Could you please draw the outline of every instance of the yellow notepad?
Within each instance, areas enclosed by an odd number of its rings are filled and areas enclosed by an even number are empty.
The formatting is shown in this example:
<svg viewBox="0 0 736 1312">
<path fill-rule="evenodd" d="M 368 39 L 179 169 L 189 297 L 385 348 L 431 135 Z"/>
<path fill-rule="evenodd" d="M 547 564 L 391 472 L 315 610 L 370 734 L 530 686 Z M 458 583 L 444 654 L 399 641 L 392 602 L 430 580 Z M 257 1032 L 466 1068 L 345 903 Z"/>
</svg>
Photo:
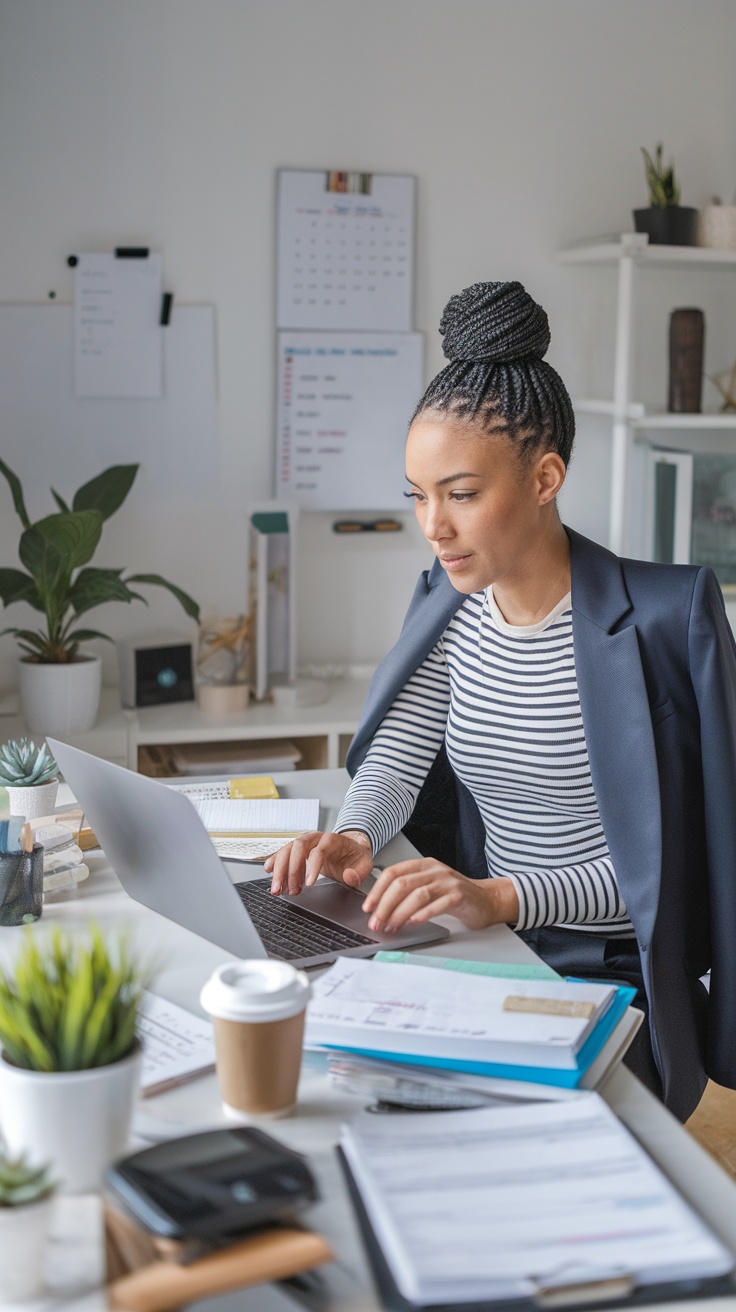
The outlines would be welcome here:
<svg viewBox="0 0 736 1312">
<path fill-rule="evenodd" d="M 241 778 L 229 779 L 229 796 L 231 800 L 244 799 L 278 799 L 279 794 L 272 777 L 268 776 L 253 776 Z"/>
</svg>

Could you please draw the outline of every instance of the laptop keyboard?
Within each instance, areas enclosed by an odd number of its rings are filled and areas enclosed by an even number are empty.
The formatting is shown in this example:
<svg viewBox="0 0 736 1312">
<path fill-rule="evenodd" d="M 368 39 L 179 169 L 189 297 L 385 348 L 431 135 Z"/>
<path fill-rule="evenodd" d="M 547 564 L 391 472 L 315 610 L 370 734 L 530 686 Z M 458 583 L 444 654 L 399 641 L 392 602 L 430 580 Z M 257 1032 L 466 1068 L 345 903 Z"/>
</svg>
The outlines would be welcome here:
<svg viewBox="0 0 736 1312">
<path fill-rule="evenodd" d="M 313 957 L 348 948 L 376 944 L 376 940 L 365 936 L 325 919 L 295 903 L 288 903 L 270 894 L 270 877 L 234 885 L 267 951 L 285 960 Z"/>
</svg>

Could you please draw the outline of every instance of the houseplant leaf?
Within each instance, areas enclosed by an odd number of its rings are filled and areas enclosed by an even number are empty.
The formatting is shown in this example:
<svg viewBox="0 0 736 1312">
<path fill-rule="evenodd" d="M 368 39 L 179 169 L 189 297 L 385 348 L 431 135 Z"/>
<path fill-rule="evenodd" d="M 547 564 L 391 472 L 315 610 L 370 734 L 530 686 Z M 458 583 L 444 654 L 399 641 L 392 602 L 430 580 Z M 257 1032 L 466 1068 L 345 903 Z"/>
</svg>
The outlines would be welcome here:
<svg viewBox="0 0 736 1312">
<path fill-rule="evenodd" d="M 19 601 L 26 601 L 38 610 L 43 610 L 44 608 L 33 578 L 19 570 L 8 568 L 0 568 L 0 597 L 5 607 Z"/>
<path fill-rule="evenodd" d="M 130 602 L 135 599 L 146 602 L 141 595 L 132 591 L 121 578 L 122 570 L 85 567 L 76 577 L 67 598 L 77 616 L 98 605 L 111 601 Z"/>
<path fill-rule="evenodd" d="M 75 494 L 72 507 L 73 511 L 97 510 L 104 520 L 110 517 L 123 503 L 129 492 L 140 466 L 136 464 L 112 466 L 81 487 Z"/>
<path fill-rule="evenodd" d="M 71 514 L 60 513 L 49 516 L 27 529 L 21 536 L 19 547 L 20 558 L 34 579 L 47 614 L 50 639 L 54 633 L 68 605 L 67 595 L 73 570 L 87 563 L 93 554 L 99 541 L 102 527 L 102 517 L 98 511 L 90 510 Z"/>
<path fill-rule="evenodd" d="M 30 521 L 25 506 L 21 484 L 18 478 L 1 459 L 0 462 L 0 471 L 8 483 L 10 488 L 15 509 L 26 529 L 30 526 Z"/>
<path fill-rule="evenodd" d="M 64 513 L 70 513 L 70 508 L 59 494 L 51 487 L 51 493 L 60 511 Z"/>
<path fill-rule="evenodd" d="M 188 616 L 199 621 L 199 606 L 186 592 L 156 574 L 137 574 L 129 576 L 126 582 L 146 583 L 166 588 L 176 597 Z"/>
</svg>

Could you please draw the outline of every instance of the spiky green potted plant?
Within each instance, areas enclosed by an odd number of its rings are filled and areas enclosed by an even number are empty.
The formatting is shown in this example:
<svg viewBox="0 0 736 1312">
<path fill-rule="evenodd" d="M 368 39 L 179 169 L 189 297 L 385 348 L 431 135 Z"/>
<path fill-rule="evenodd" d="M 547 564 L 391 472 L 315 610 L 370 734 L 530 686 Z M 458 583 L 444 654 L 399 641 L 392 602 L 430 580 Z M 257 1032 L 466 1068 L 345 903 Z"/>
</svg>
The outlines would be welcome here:
<svg viewBox="0 0 736 1312">
<path fill-rule="evenodd" d="M 651 244 L 680 245 L 694 245 L 697 237 L 698 209 L 680 205 L 680 187 L 675 175 L 674 161 L 664 164 L 662 143 L 658 143 L 653 157 L 645 148 L 641 148 L 644 161 L 646 180 L 649 192 L 650 207 L 633 210 L 635 229 L 639 232 L 647 233 Z"/>
<path fill-rule="evenodd" d="M 0 1303 L 12 1303 L 40 1296 L 43 1291 L 43 1259 L 50 1221 L 51 1201 L 56 1185 L 46 1165 L 30 1165 L 24 1156 L 16 1159 L 0 1152 Z"/>
<path fill-rule="evenodd" d="M 147 584 L 163 587 L 173 594 L 188 616 L 198 621 L 199 606 L 187 593 L 157 574 L 130 574 L 124 578 L 122 569 L 89 565 L 99 543 L 104 522 L 120 508 L 132 487 L 139 465 L 112 466 L 76 490 L 70 505 L 52 488 L 58 510 L 32 523 L 27 512 L 22 486 L 18 476 L 0 459 L 0 472 L 7 482 L 22 528 L 18 552 L 23 569 L 0 568 L 0 597 L 5 607 L 24 602 L 43 615 L 43 628 L 11 627 L 1 632 L 14 636 L 20 648 L 19 677 L 22 713 L 30 732 L 46 735 L 83 732 L 92 727 L 97 714 L 101 682 L 101 657 L 86 653 L 83 645 L 95 639 L 110 640 L 107 634 L 80 625 L 80 619 L 97 606 L 109 602 L 146 601 L 130 584 Z"/>
<path fill-rule="evenodd" d="M 50 815 L 54 809 L 58 784 L 58 766 L 44 743 L 37 747 L 33 740 L 24 737 L 18 741 L 12 740 L 0 747 L 0 786 L 7 790 L 10 816 L 23 816 L 27 819 Z"/>
<path fill-rule="evenodd" d="M 95 925 L 75 935 L 56 926 L 49 935 L 27 932 L 12 968 L 0 968 L 0 1101 L 3 1135 L 10 1152 L 50 1161 L 64 1191 L 88 1192 L 99 1188 L 104 1168 L 126 1148 L 139 1076 L 140 1051 L 135 1029 L 142 995 L 151 978 L 151 971 L 131 950 L 128 939 L 122 931 L 108 942 Z"/>
</svg>

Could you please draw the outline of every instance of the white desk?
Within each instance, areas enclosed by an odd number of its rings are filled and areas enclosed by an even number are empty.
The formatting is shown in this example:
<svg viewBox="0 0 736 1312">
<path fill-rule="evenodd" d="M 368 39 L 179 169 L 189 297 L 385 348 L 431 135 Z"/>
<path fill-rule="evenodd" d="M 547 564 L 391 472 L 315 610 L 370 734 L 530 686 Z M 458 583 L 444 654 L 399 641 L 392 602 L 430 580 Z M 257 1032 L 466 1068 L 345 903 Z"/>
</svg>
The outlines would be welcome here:
<svg viewBox="0 0 736 1312">
<path fill-rule="evenodd" d="M 267 1129 L 292 1147 L 309 1154 L 324 1200 L 311 1211 L 308 1221 L 328 1239 L 339 1260 L 322 1271 L 330 1296 L 329 1308 L 342 1312 L 373 1312 L 379 1308 L 333 1149 L 341 1120 L 360 1109 L 360 1100 L 333 1091 L 324 1070 L 324 1059 L 315 1054 L 305 1054 L 297 1111 L 291 1118 L 267 1124 Z M 128 923 L 140 948 L 153 953 L 164 964 L 153 989 L 162 996 L 199 1013 L 199 989 L 214 968 L 229 957 L 224 951 L 127 898 L 101 852 L 90 856 L 91 875 L 75 900 L 48 905 L 41 920 L 80 924 L 93 917 L 104 925 Z M 658 1102 L 624 1067 L 617 1069 L 600 1092 L 726 1244 L 736 1253 L 736 1185 Z M 141 1109 L 148 1115 L 172 1123 L 172 1133 L 185 1125 L 193 1130 L 224 1124 L 214 1074 L 145 1101 Z M 482 931 L 463 931 L 455 920 L 447 918 L 453 939 L 420 951 L 471 959 L 518 961 L 534 955 L 505 925 Z M 283 796 L 318 795 L 326 806 L 321 823 L 329 825 L 343 794 L 347 778 L 344 771 L 330 770 L 276 776 Z M 280 1290 L 260 1287 L 195 1305 L 202 1312 L 275 1312 L 295 1306 Z M 48 1300 L 42 1305 L 27 1305 L 27 1312 L 40 1307 L 82 1312 L 103 1312 L 105 1304 L 101 1290 L 72 1300 Z M 736 1298 L 693 1301 L 686 1305 L 689 1312 L 736 1312 Z M 411 853 L 408 843 L 400 837 L 378 858 L 381 865 Z M 0 941 L 0 957 L 7 959 L 14 951 L 19 931 L 5 930 Z"/>
</svg>

